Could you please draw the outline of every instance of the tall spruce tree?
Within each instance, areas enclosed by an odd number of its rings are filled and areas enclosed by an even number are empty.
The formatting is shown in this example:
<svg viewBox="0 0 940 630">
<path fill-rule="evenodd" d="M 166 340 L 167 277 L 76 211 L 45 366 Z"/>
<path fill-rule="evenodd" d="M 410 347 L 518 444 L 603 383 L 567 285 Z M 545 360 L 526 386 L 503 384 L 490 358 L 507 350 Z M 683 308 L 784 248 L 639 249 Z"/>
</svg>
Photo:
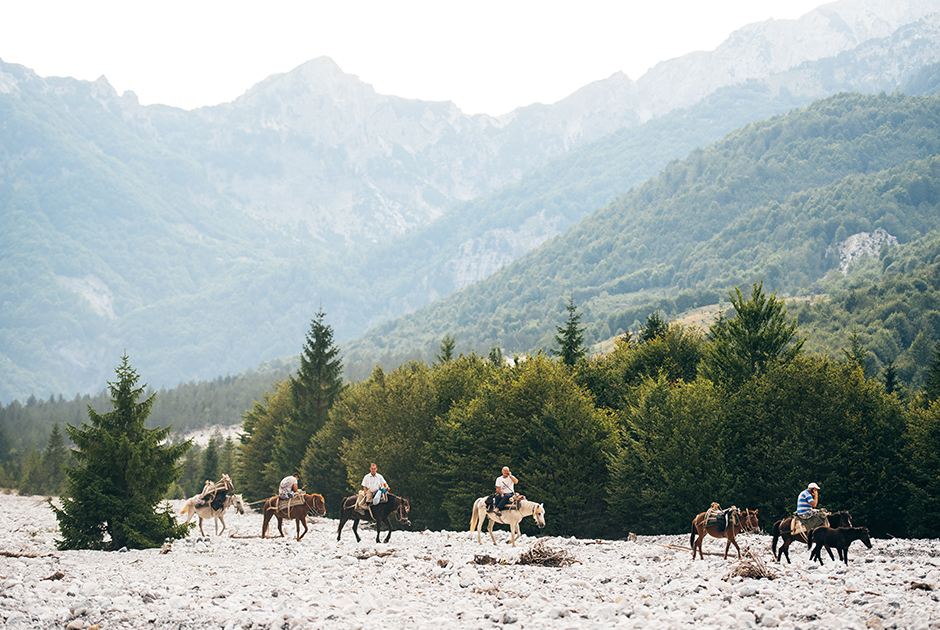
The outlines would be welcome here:
<svg viewBox="0 0 940 630">
<path fill-rule="evenodd" d="M 76 447 L 77 466 L 67 469 L 67 489 L 61 499 L 62 508 L 53 507 L 62 538 L 56 542 L 60 549 L 82 549 L 115 550 L 123 548 L 145 548 L 161 546 L 167 538 L 185 537 L 189 527 L 176 523 L 171 507 L 157 508 L 160 501 L 179 476 L 177 462 L 191 446 L 190 442 L 173 445 L 165 443 L 172 428 L 146 429 L 145 422 L 150 413 L 156 394 L 140 401 L 145 387 L 136 387 L 139 377 L 125 354 L 116 370 L 117 381 L 108 383 L 113 411 L 99 414 L 89 406 L 88 413 L 91 424 L 82 423 L 80 429 L 68 424 L 66 430 Z"/>
<path fill-rule="evenodd" d="M 45 473 L 46 491 L 57 495 L 62 493 L 65 489 L 66 474 L 65 466 L 70 463 L 70 453 L 66 446 L 58 423 L 55 423 L 49 438 L 46 449 L 43 455 L 43 466 Z"/>
<path fill-rule="evenodd" d="M 579 326 L 582 315 L 578 312 L 571 297 L 567 306 L 568 317 L 565 326 L 556 326 L 557 333 L 554 338 L 560 349 L 551 349 L 552 355 L 561 357 L 562 362 L 569 366 L 573 366 L 586 355 L 583 335 L 585 328 Z"/>
<path fill-rule="evenodd" d="M 299 470 L 312 436 L 326 424 L 330 408 L 343 389 L 342 364 L 338 349 L 333 342 L 333 328 L 324 322 L 326 315 L 321 307 L 313 320 L 301 354 L 301 365 L 296 377 L 291 377 L 289 383 L 291 410 L 285 422 L 278 426 L 271 472 L 286 475 Z"/>
<path fill-rule="evenodd" d="M 805 338 L 797 338 L 797 323 L 795 318 L 788 319 L 784 299 L 776 297 L 776 292 L 766 296 L 762 282 L 753 284 L 751 296 L 746 300 L 737 286 L 728 294 L 735 311 L 734 317 L 729 319 L 722 314 L 710 328 L 711 345 L 706 354 L 703 369 L 706 376 L 715 383 L 721 383 L 735 389 L 752 377 L 766 372 L 773 364 L 790 362 L 801 353 Z"/>
</svg>

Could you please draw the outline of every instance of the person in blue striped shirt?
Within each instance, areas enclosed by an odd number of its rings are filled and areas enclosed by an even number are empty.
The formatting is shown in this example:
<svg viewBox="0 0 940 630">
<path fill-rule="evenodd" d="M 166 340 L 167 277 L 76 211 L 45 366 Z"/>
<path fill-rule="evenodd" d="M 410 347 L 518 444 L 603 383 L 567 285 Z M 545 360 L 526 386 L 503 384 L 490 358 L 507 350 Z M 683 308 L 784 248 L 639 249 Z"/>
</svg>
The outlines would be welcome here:
<svg viewBox="0 0 940 630">
<path fill-rule="evenodd" d="M 818 504 L 818 495 L 820 487 L 815 483 L 810 483 L 806 489 L 802 491 L 798 497 L 797 504 L 797 515 L 804 516 L 810 515 L 816 508 Z"/>
</svg>

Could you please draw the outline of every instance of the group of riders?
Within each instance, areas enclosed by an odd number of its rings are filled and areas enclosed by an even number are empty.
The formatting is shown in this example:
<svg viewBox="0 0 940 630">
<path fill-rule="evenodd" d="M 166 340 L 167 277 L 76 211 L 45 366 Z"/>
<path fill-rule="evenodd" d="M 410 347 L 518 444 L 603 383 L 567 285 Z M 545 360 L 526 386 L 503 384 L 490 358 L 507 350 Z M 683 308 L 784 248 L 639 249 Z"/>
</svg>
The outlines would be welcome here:
<svg viewBox="0 0 940 630">
<path fill-rule="evenodd" d="M 355 509 L 363 514 L 369 511 L 370 507 L 386 501 L 390 488 L 386 480 L 378 471 L 376 463 L 371 463 L 369 472 L 363 477 L 357 498 Z M 515 485 L 519 481 L 510 471 L 509 467 L 502 467 L 501 476 L 496 478 L 495 487 L 495 493 L 490 497 L 492 505 L 491 511 L 500 514 L 502 510 L 515 507 L 516 503 Z M 278 498 L 283 501 L 289 501 L 293 496 L 304 493 L 300 488 L 300 472 L 295 472 L 281 479 L 278 488 Z M 204 505 L 217 498 L 217 493 L 213 490 L 211 495 L 205 492 L 196 498 L 197 505 Z"/>
</svg>

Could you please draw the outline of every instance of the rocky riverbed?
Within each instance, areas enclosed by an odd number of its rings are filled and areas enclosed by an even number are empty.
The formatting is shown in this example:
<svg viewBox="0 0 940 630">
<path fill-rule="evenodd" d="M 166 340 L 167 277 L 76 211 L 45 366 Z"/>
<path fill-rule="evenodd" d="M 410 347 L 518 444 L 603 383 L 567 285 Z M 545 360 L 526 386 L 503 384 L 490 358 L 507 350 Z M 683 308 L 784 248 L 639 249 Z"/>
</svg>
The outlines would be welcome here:
<svg viewBox="0 0 940 630">
<path fill-rule="evenodd" d="M 743 565 L 714 554 L 692 562 L 687 535 L 642 537 L 620 541 L 522 537 L 515 548 L 506 545 L 508 530 L 498 526 L 496 546 L 484 535 L 482 546 L 467 532 L 394 531 L 389 544 L 375 544 L 375 530 L 360 528 L 364 540 L 357 544 L 347 524 L 341 543 L 336 541 L 336 520 L 311 518 L 311 530 L 299 544 L 290 537 L 260 540 L 261 516 L 256 513 L 227 515 L 228 532 L 215 537 L 211 521 L 204 525 L 207 534 L 173 542 L 170 550 L 107 552 L 55 550 L 56 522 L 43 497 L 0 496 L 0 620 L 8 628 L 110 629 L 115 628 L 335 628 L 339 629 L 410 628 L 441 630 L 452 628 L 637 628 L 648 629 L 693 628 L 940 628 L 940 540 L 873 540 L 872 550 L 853 542 L 849 566 L 827 560 L 824 567 L 810 563 L 804 545 L 791 546 L 792 566 L 771 561 L 769 535 L 741 536 L 742 545 L 758 553 L 775 579 L 728 577 Z M 540 540 L 547 549 L 577 561 L 565 567 L 514 564 Z M 723 551 L 723 541 L 707 539 L 705 553 Z M 478 564 L 484 554 L 496 559 L 498 564 Z"/>
</svg>

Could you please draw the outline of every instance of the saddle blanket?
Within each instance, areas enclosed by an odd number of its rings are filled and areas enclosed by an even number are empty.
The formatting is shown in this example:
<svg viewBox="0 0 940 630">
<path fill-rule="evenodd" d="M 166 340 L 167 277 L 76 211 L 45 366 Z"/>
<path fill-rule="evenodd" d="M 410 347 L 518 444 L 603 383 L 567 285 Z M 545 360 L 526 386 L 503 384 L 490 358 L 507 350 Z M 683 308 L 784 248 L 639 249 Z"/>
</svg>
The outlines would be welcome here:
<svg viewBox="0 0 940 630">
<path fill-rule="evenodd" d="M 288 499 L 277 498 L 276 507 L 276 511 L 286 511 L 293 507 L 304 503 L 305 493 L 299 493 Z"/>
<path fill-rule="evenodd" d="M 824 511 L 820 510 L 812 514 L 805 516 L 798 515 L 794 513 L 791 526 L 791 535 L 798 535 L 808 531 L 827 524 L 827 519 L 828 513 Z"/>
<path fill-rule="evenodd" d="M 716 527 L 719 533 L 723 532 L 729 526 L 736 526 L 739 520 L 737 507 L 733 506 L 722 511 L 719 504 L 713 503 L 711 507 L 706 513 L 705 522 L 705 527 Z"/>
</svg>

